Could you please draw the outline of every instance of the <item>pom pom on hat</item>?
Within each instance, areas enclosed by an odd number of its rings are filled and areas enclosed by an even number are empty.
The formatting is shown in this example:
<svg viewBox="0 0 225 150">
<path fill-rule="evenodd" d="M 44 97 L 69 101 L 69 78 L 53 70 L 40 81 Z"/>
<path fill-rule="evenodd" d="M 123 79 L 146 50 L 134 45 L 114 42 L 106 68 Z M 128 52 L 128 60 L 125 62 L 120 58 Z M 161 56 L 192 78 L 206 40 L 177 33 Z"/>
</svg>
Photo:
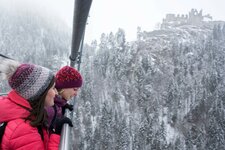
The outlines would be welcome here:
<svg viewBox="0 0 225 150">
<path fill-rule="evenodd" d="M 55 87 L 58 89 L 68 88 L 72 88 L 76 87 L 78 88 L 82 86 L 82 77 L 80 73 L 74 68 L 69 66 L 65 66 L 59 70 L 56 74 L 56 82 Z"/>
<path fill-rule="evenodd" d="M 0 67 L 0 78 L 3 79 L 8 79 L 8 82 L 11 88 L 17 92 L 18 94 L 24 98 L 29 101 L 36 100 L 43 94 L 50 84 L 54 76 L 53 72 L 48 69 L 44 67 L 32 64 L 26 64 L 28 63 L 21 64 L 18 62 L 14 60 L 5 58 L 1 56 L 0 59 L 1 62 Z"/>
</svg>

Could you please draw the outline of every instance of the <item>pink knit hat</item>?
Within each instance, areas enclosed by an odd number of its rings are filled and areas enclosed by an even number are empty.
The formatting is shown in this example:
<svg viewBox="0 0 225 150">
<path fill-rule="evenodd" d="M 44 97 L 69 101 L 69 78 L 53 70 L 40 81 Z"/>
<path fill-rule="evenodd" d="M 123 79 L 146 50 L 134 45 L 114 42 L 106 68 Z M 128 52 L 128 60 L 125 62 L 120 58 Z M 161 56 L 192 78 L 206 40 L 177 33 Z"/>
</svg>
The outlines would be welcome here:
<svg viewBox="0 0 225 150">
<path fill-rule="evenodd" d="M 82 77 L 81 75 L 76 69 L 69 66 L 65 66 L 59 70 L 56 75 L 56 82 L 55 87 L 58 89 L 68 88 L 72 88 L 76 87 L 78 88 L 82 86 Z"/>
</svg>

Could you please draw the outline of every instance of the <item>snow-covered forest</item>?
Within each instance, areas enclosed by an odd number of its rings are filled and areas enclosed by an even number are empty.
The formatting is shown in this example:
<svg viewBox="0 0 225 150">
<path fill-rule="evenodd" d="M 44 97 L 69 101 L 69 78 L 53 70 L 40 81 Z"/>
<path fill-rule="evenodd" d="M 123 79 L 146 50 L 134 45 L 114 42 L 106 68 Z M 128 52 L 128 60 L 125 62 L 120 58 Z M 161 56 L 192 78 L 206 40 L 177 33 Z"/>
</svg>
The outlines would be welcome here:
<svg viewBox="0 0 225 150">
<path fill-rule="evenodd" d="M 0 53 L 8 56 L 12 58 L 21 62 L 28 62 L 37 64 L 42 65 L 56 71 L 62 66 L 68 64 L 69 62 L 68 58 L 70 54 L 71 40 L 71 29 L 63 21 L 59 19 L 55 16 L 49 15 L 44 12 L 38 7 L 35 10 L 33 7 L 29 9 L 29 7 L 24 8 L 23 4 L 12 7 L 12 5 L 0 5 Z M 1 85 L 8 85 L 3 81 L 0 85 L 0 93 L 8 91 L 9 87 L 1 88 Z"/>
<path fill-rule="evenodd" d="M 200 15 L 200 20 L 196 19 L 196 15 L 192 21 L 190 14 L 188 18 L 182 18 L 183 22 L 165 19 L 159 30 L 151 31 L 142 31 L 141 27 L 137 27 L 137 41 L 126 41 L 126 32 L 123 28 L 114 33 L 103 33 L 99 43 L 93 41 L 91 45 L 85 44 L 83 51 L 81 69 L 84 80 L 84 84 L 76 101 L 73 121 L 74 125 L 73 143 L 70 149 L 87 150 L 221 150 L 225 149 L 225 71 L 225 21 L 205 21 Z M 30 62 L 42 65 L 55 71 L 69 61 L 71 38 L 71 29 L 58 19 L 37 13 L 20 10 L 15 12 L 5 8 L 0 8 L 0 53 L 4 54 L 22 62 Z M 0 83 L 0 92 L 7 92 L 9 89 L 4 81 Z"/>
<path fill-rule="evenodd" d="M 225 74 L 224 70 L 225 62 L 225 27 L 224 22 L 210 22 L 212 21 L 193 24 L 172 25 L 167 28 L 151 32 L 142 31 L 139 27 L 137 31 L 137 41 L 130 42 L 126 42 L 124 30 L 119 29 L 117 33 L 103 34 L 100 43 L 93 42 L 92 45 L 86 45 L 84 52 L 83 59 L 82 72 L 85 78 L 85 83 L 76 106 L 76 116 L 75 121 L 77 125 L 75 129 L 75 134 L 77 145 L 76 149 L 91 149 L 96 150 L 100 149 L 131 150 L 196 150 L 220 150 L 225 149 L 224 129 L 225 129 L 224 107 L 225 99 Z"/>
</svg>

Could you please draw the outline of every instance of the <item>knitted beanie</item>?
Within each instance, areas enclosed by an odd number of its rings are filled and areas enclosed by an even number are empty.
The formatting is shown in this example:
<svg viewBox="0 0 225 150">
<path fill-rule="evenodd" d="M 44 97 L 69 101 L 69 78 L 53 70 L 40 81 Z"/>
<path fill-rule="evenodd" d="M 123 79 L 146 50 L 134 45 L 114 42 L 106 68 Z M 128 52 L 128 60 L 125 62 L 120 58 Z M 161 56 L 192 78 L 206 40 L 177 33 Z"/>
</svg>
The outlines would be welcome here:
<svg viewBox="0 0 225 150">
<path fill-rule="evenodd" d="M 53 72 L 48 69 L 44 67 L 32 64 L 28 64 L 26 63 L 22 64 L 1 54 L 0 55 L 0 79 L 8 79 L 8 82 L 11 88 L 17 92 L 18 94 L 27 100 L 30 101 L 38 99 L 45 91 L 49 86 L 54 76 Z"/>
<path fill-rule="evenodd" d="M 70 88 L 78 87 L 78 88 L 82 86 L 82 77 L 80 73 L 75 69 L 69 66 L 65 66 L 59 70 L 56 74 L 56 82 L 55 86 L 57 89 Z"/>
<path fill-rule="evenodd" d="M 45 91 L 48 87 L 51 81 L 54 77 L 54 76 L 53 72 L 48 69 L 44 67 L 32 64 L 21 64 L 16 70 L 12 76 L 10 78 L 9 76 L 8 82 L 12 89 L 13 89 L 20 95 L 24 98 L 28 100 L 34 100 L 41 96 Z"/>
</svg>

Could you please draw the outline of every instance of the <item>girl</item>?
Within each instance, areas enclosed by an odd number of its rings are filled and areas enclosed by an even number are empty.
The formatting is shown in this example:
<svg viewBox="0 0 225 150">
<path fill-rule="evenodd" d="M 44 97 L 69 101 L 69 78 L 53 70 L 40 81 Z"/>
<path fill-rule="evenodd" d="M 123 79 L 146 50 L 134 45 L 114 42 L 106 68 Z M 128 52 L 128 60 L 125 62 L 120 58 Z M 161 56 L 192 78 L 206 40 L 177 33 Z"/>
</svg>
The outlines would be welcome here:
<svg viewBox="0 0 225 150">
<path fill-rule="evenodd" d="M 45 150 L 58 149 L 60 138 L 60 134 L 62 127 L 63 123 L 69 123 L 70 127 L 72 125 L 71 121 L 67 118 L 62 118 L 59 122 L 59 124 L 55 124 L 55 129 L 50 136 L 49 133 L 46 122 L 46 112 L 44 108 L 54 105 L 54 98 L 57 93 L 55 89 L 54 76 L 52 72 L 48 69 L 41 66 L 36 65 L 32 64 L 21 64 L 13 60 L 1 57 L 0 58 L 0 78 L 8 79 L 8 83 L 12 89 L 7 96 L 0 97 L 0 123 L 7 122 L 6 126 L 0 147 L 1 150 L 11 149 L 15 150 L 19 149 L 34 150 Z"/>
<path fill-rule="evenodd" d="M 54 128 L 54 123 L 58 118 L 62 118 L 65 112 L 65 109 L 69 109 L 71 112 L 73 109 L 73 105 L 68 104 L 67 102 L 71 99 L 77 95 L 79 90 L 82 85 L 82 77 L 80 73 L 75 69 L 69 66 L 65 66 L 59 70 L 56 74 L 56 81 L 55 88 L 57 89 L 58 93 L 54 100 L 55 105 L 52 107 L 48 107 L 47 109 L 48 117 L 48 121 L 50 125 L 50 129 Z"/>
</svg>

